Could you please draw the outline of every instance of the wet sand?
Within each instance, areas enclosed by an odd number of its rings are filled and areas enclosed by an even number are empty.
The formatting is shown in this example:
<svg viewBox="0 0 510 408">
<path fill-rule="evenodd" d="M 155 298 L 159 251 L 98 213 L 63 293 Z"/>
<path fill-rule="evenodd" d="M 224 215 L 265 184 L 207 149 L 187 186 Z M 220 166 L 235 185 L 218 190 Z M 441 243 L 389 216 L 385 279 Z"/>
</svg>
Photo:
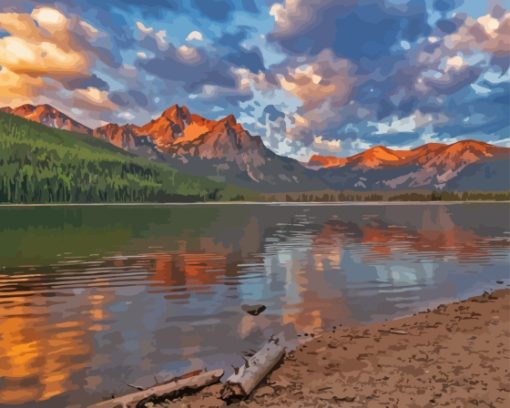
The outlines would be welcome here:
<svg viewBox="0 0 510 408">
<path fill-rule="evenodd" d="M 284 360 L 253 393 L 248 400 L 229 405 L 245 407 L 327 407 L 334 406 L 363 407 L 510 407 L 510 289 L 503 289 L 459 302 L 448 304 L 398 320 L 348 328 L 335 328 L 311 339 L 287 354 Z M 197 394 L 159 405 L 163 407 L 218 407 L 227 405 L 219 399 L 221 384 L 206 388 Z"/>
</svg>

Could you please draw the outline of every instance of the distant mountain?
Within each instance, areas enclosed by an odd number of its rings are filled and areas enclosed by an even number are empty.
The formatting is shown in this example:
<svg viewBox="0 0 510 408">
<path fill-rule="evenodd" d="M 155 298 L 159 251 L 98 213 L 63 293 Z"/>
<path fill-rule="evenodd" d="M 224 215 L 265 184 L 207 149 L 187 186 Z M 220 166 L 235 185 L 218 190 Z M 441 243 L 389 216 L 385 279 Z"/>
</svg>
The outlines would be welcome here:
<svg viewBox="0 0 510 408">
<path fill-rule="evenodd" d="M 304 164 L 309 168 L 314 169 L 328 168 L 335 167 L 333 168 L 342 167 L 347 163 L 347 158 L 332 156 L 312 155 L 308 162 L 308 163 Z"/>
<path fill-rule="evenodd" d="M 252 136 L 238 123 L 233 115 L 217 120 L 211 120 L 190 112 L 186 106 L 173 105 L 156 118 L 141 126 L 130 124 L 124 125 L 110 124 L 91 130 L 48 105 L 33 106 L 25 105 L 16 109 L 4 108 L 4 111 L 53 127 L 69 130 L 81 126 L 81 133 L 86 133 L 112 144 L 127 151 L 155 160 L 163 161 L 183 171 L 193 175 L 208 176 L 220 181 L 226 181 L 246 187 L 262 191 L 300 191 L 325 188 L 325 185 L 315 172 L 305 168 L 300 163 L 293 159 L 277 155 L 266 147 L 259 136 Z M 50 112 L 52 120 L 47 119 L 47 114 L 34 115 L 30 112 Z"/>
<path fill-rule="evenodd" d="M 341 158 L 313 156 L 307 166 L 316 169 L 330 187 L 337 189 L 372 190 L 436 189 L 441 190 L 472 190 L 493 191 L 510 189 L 509 181 L 510 167 L 510 149 L 495 146 L 475 140 L 466 140 L 449 145 L 434 143 L 424 145 L 412 150 L 394 150 L 381 146 L 374 147 L 351 157 Z"/>
<path fill-rule="evenodd" d="M 53 128 L 61 129 L 84 134 L 91 134 L 91 129 L 76 121 L 60 111 L 48 104 L 38 105 L 25 104 L 14 108 L 6 107 L 0 108 L 0 111 L 18 116 Z"/>
<path fill-rule="evenodd" d="M 397 165 L 397 166 L 417 160 L 423 161 L 429 155 L 447 145 L 436 143 L 430 143 L 411 150 L 395 150 L 382 146 L 376 146 L 365 151 L 349 157 L 324 156 L 316 155 L 312 156 L 306 166 L 317 169 L 326 168 L 338 168 L 346 166 L 358 170 L 365 170 L 382 168 Z"/>
</svg>

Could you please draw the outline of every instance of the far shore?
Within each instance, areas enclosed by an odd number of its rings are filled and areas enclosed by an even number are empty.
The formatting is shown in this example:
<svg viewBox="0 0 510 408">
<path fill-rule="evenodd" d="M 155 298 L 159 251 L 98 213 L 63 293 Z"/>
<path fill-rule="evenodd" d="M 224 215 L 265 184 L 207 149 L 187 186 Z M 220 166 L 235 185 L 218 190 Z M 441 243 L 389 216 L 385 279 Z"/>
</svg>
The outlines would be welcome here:
<svg viewBox="0 0 510 408">
<path fill-rule="evenodd" d="M 510 289 L 505 288 L 462 301 L 458 301 L 396 320 L 353 327 L 335 327 L 321 334 L 301 333 L 302 341 L 295 350 L 288 352 L 283 362 L 259 385 L 248 399 L 229 405 L 243 407 L 433 407 L 441 406 L 464 407 L 510 407 Z M 179 407 L 222 407 L 227 406 L 219 397 L 222 384 L 217 384 L 206 388 L 196 394 L 156 405 L 160 408 Z"/>
<path fill-rule="evenodd" d="M 500 203 L 505 204 L 510 204 L 510 200 L 467 200 L 463 201 L 205 201 L 183 202 L 148 202 L 140 203 L 136 202 L 128 203 L 37 203 L 0 203 L 0 208 L 5 207 L 72 207 L 93 206 L 97 207 L 106 206 L 162 206 L 213 205 L 282 205 L 305 206 L 315 205 L 326 206 L 339 206 L 360 205 L 367 206 L 390 205 L 444 205 L 467 204 L 493 204 Z"/>
</svg>

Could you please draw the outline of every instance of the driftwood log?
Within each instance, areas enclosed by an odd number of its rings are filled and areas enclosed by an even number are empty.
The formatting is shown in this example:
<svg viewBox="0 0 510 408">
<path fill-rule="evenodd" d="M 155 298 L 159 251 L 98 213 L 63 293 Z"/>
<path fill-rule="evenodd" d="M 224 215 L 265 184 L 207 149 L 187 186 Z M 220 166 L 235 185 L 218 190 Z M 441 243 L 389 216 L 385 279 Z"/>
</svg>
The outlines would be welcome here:
<svg viewBox="0 0 510 408">
<path fill-rule="evenodd" d="M 283 357 L 285 353 L 285 349 L 283 345 L 279 344 L 280 342 L 278 338 L 271 338 L 264 346 L 264 347 L 247 360 L 245 360 L 245 364 L 239 368 L 229 377 L 222 390 L 221 397 L 223 400 L 228 401 L 235 399 L 243 399 L 249 396 L 255 388 L 271 371 Z"/>
<path fill-rule="evenodd" d="M 185 378 L 178 378 L 172 381 L 156 385 L 147 389 L 104 401 L 90 406 L 89 408 L 145 408 L 145 404 L 149 402 L 157 402 L 166 399 L 172 399 L 185 394 L 197 391 L 204 387 L 218 382 L 225 372 L 221 369 L 205 372 Z"/>
</svg>

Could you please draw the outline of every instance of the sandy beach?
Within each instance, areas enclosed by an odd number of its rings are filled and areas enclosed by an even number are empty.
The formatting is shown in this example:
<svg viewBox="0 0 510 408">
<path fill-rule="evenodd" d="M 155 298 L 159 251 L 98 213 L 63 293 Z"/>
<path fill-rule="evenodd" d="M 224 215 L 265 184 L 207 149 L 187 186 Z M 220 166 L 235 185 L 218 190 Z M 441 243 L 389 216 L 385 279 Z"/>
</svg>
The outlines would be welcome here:
<svg viewBox="0 0 510 408">
<path fill-rule="evenodd" d="M 510 289 L 504 289 L 445 305 L 398 320 L 348 328 L 336 327 L 319 335 L 303 335 L 308 341 L 287 354 L 284 360 L 251 395 L 249 399 L 229 405 L 244 407 L 325 407 L 336 406 L 361 407 L 506 407 L 510 406 Z M 157 405 L 161 407 L 219 407 L 227 405 L 218 398 L 222 386 L 219 384 L 206 388 L 197 394 Z"/>
</svg>

